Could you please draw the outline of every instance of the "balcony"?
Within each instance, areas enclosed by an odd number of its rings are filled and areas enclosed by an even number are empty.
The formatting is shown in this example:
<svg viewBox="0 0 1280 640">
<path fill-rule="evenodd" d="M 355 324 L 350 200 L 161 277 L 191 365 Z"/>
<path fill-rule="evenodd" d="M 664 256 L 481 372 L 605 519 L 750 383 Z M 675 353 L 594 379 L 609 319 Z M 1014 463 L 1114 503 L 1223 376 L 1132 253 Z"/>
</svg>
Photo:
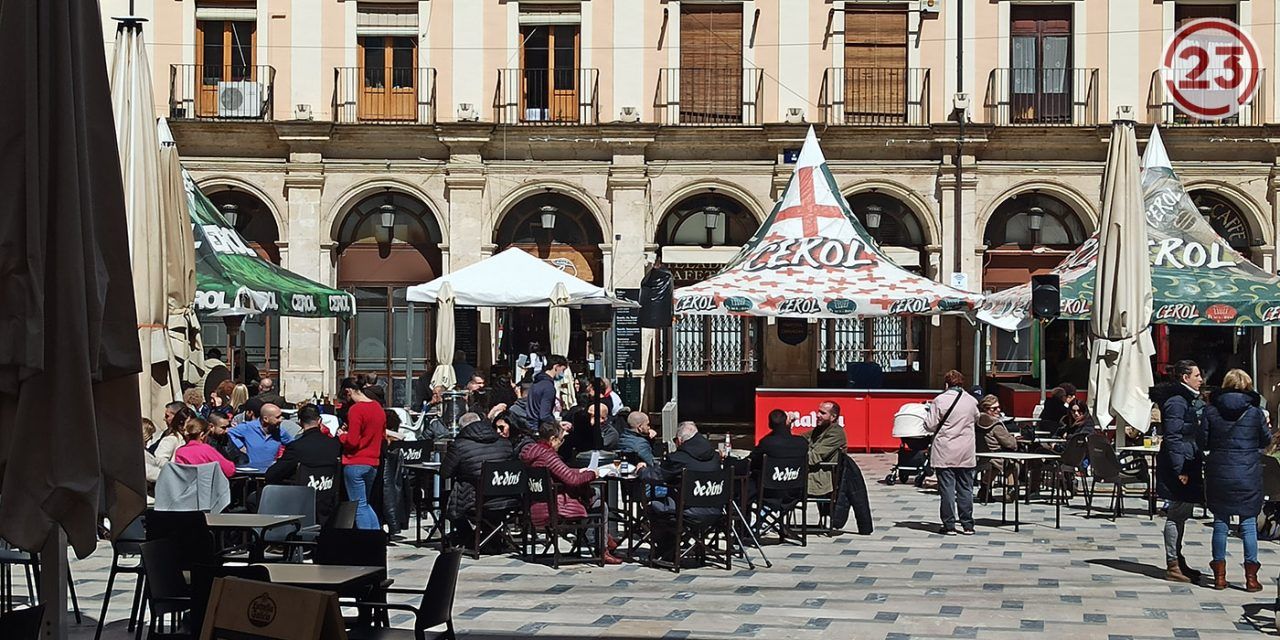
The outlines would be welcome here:
<svg viewBox="0 0 1280 640">
<path fill-rule="evenodd" d="M 763 69 L 754 68 L 681 68 L 661 68 L 654 104 L 659 123 L 666 125 L 726 126 L 759 124 L 759 108 L 762 92 Z"/>
<path fill-rule="evenodd" d="M 384 68 L 335 67 L 332 111 L 334 122 L 340 124 L 433 124 L 436 120 L 436 69 L 424 67 Z"/>
<path fill-rule="evenodd" d="M 823 123 L 831 125 L 896 125 L 917 126 L 930 124 L 930 74 L 927 68 L 886 69 L 882 68 L 829 68 L 824 71 L 819 104 Z"/>
<path fill-rule="evenodd" d="M 266 65 L 239 66 L 176 64 L 170 66 L 169 117 L 175 119 L 200 120 L 268 120 L 272 119 L 275 69 Z"/>
<path fill-rule="evenodd" d="M 1153 73 L 1148 93 L 1147 114 L 1148 122 L 1168 126 L 1260 126 L 1265 123 L 1266 111 L 1266 76 L 1265 69 L 1259 69 L 1258 83 L 1254 94 L 1247 102 L 1241 105 L 1239 111 L 1230 117 L 1219 120 L 1205 120 L 1185 113 L 1175 105 L 1169 95 L 1169 89 L 1164 81 L 1162 72 L 1158 70 Z M 1209 68 L 1201 76 L 1210 79 L 1215 78 L 1228 77 L 1234 72 L 1230 70 Z"/>
<path fill-rule="evenodd" d="M 1035 69 L 1031 68 L 998 68 L 991 71 L 984 103 L 987 123 L 1002 126 L 1091 126 L 1098 124 L 1098 69 L 1057 68 Z"/>
<path fill-rule="evenodd" d="M 589 68 L 543 69 L 506 68 L 499 71 L 494 101 L 495 120 L 500 124 L 523 125 L 596 124 L 599 116 L 598 89 L 598 69 Z"/>
</svg>

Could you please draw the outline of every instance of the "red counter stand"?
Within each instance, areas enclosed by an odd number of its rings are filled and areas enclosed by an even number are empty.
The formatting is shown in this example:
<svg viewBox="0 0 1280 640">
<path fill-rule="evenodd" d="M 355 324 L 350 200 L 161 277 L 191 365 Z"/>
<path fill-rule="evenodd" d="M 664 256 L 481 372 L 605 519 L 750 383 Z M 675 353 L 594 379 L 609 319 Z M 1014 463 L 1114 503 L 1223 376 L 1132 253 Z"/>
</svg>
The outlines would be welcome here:
<svg viewBox="0 0 1280 640">
<path fill-rule="evenodd" d="M 903 404 L 926 402 L 939 394 L 940 390 L 862 389 L 782 389 L 765 388 L 756 390 L 755 411 L 755 427 L 756 441 L 768 432 L 768 413 L 775 409 L 798 412 L 801 416 L 793 429 L 793 433 L 802 434 L 815 426 L 818 403 L 829 400 L 838 403 L 841 408 L 841 421 L 845 429 L 849 450 L 857 452 L 888 451 L 897 449 L 900 441 L 892 436 L 893 417 Z"/>
</svg>

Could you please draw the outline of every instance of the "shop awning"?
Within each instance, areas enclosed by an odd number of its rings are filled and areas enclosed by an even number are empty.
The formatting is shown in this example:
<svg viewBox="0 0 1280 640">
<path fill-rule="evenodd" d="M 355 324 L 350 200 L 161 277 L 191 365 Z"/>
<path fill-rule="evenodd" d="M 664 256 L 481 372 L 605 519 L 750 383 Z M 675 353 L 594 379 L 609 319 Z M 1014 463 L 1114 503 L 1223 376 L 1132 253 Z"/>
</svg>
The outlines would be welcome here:
<svg viewBox="0 0 1280 640">
<path fill-rule="evenodd" d="M 901 268 L 886 255 L 857 220 L 840 193 L 811 127 L 787 187 L 765 222 L 732 260 L 716 275 L 700 283 L 676 290 L 675 313 L 687 315 L 732 315 L 818 318 L 914 315 L 965 314 L 974 311 L 982 297 L 934 281 Z"/>
<path fill-rule="evenodd" d="M 230 226 L 184 170 L 183 174 L 196 249 L 196 311 L 202 317 L 237 306 L 251 308 L 263 314 L 297 317 L 349 317 L 354 311 L 354 297 L 349 293 L 323 285 L 282 268 L 260 257 L 237 232 Z"/>
<path fill-rule="evenodd" d="M 1153 324 L 1256 326 L 1280 324 L 1280 279 L 1247 260 L 1219 236 L 1201 215 L 1174 172 L 1157 130 L 1154 128 L 1143 158 L 1142 184 L 1147 224 L 1154 301 Z M 1089 320 L 1094 297 L 1098 246 L 1096 233 L 1053 270 L 1060 278 L 1062 319 Z M 987 296 L 977 315 L 979 319 L 1001 329 L 1012 330 L 1030 325 L 1030 283 Z"/>
</svg>

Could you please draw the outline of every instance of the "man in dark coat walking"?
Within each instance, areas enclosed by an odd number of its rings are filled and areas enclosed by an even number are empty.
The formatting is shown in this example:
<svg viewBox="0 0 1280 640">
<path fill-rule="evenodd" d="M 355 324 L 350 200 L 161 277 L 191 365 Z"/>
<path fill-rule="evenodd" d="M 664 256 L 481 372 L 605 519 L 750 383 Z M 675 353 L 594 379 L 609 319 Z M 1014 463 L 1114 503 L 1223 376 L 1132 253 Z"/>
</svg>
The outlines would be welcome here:
<svg viewBox="0 0 1280 640">
<path fill-rule="evenodd" d="M 1195 582 L 1199 580 L 1200 573 L 1190 568 L 1182 554 L 1182 546 L 1187 518 L 1191 517 L 1194 505 L 1203 502 L 1203 488 L 1201 482 L 1202 455 L 1197 444 L 1204 404 L 1199 393 L 1203 380 L 1198 366 L 1192 360 L 1180 360 L 1172 366 L 1172 380 L 1152 387 L 1148 395 L 1160 408 L 1163 437 L 1157 457 L 1157 494 L 1168 502 L 1164 532 L 1166 556 L 1166 579 L 1176 582 Z"/>
</svg>

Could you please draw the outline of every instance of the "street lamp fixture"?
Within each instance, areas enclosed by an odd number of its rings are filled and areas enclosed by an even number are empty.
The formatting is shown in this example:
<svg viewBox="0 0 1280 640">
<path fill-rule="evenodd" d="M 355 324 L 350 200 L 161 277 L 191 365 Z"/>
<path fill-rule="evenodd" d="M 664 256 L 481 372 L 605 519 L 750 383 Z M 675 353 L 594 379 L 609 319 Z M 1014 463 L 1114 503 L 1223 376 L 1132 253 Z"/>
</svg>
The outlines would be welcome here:
<svg viewBox="0 0 1280 640">
<path fill-rule="evenodd" d="M 1027 211 L 1028 219 L 1028 227 L 1031 231 L 1036 232 L 1040 231 L 1042 228 L 1045 210 L 1038 206 L 1033 206 Z"/>
<path fill-rule="evenodd" d="M 239 210 L 237 205 L 233 203 L 226 203 L 221 206 L 222 214 L 223 217 L 229 226 L 234 229 L 236 228 L 239 221 Z"/>
<path fill-rule="evenodd" d="M 880 227 L 882 219 L 883 211 L 882 207 L 876 204 L 869 204 L 865 210 L 865 217 L 866 225 L 869 230 L 874 231 Z"/>
<path fill-rule="evenodd" d="M 548 232 L 554 231 L 558 211 L 558 207 L 550 204 L 540 206 L 540 220 L 542 228 Z"/>
<path fill-rule="evenodd" d="M 719 207 L 714 205 L 709 205 L 703 208 L 704 227 L 709 231 L 716 229 L 720 223 L 720 219 L 723 214 L 723 210 Z"/>
<path fill-rule="evenodd" d="M 379 206 L 380 223 L 383 228 L 390 230 L 395 226 L 396 212 L 396 208 L 392 202 L 392 197 L 388 193 L 383 204 Z"/>
</svg>

